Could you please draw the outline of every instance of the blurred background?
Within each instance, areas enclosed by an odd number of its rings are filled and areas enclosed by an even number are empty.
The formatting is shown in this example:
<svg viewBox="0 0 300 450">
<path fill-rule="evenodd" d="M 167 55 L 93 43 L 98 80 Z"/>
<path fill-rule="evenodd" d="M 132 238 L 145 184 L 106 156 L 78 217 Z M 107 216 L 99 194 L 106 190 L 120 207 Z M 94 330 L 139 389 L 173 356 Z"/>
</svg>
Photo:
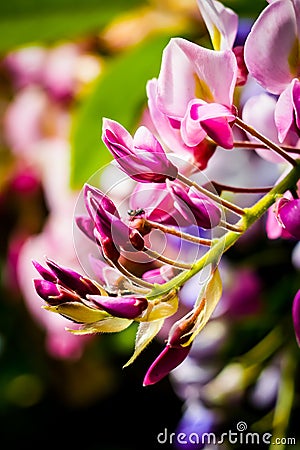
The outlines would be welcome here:
<svg viewBox="0 0 300 450">
<path fill-rule="evenodd" d="M 45 255 L 82 272 L 73 243 L 72 224 L 77 198 L 84 183 L 111 160 L 100 138 L 102 117 L 110 117 L 133 131 L 146 115 L 146 81 L 158 75 L 162 51 L 171 36 L 179 36 L 210 46 L 209 40 L 195 0 L 84 0 L 11 0 L 0 4 L 0 110 L 1 118 L 0 165 L 0 444 L 34 449 L 49 446 L 111 450 L 124 450 L 166 448 L 203 448 L 199 445 L 158 443 L 157 435 L 162 432 L 202 432 L 235 430 L 238 422 L 243 421 L 254 431 L 261 433 L 268 431 L 279 437 L 299 437 L 299 355 L 294 336 L 291 318 L 291 303 L 299 284 L 299 248 L 290 240 L 267 240 L 263 221 L 256 226 L 249 236 L 227 254 L 222 265 L 225 294 L 217 314 L 201 335 L 187 361 L 167 379 L 152 387 L 142 388 L 144 373 L 162 348 L 163 335 L 154 341 L 131 366 L 123 370 L 122 366 L 132 354 L 136 330 L 134 326 L 119 334 L 77 337 L 66 332 L 67 320 L 44 311 L 33 289 L 32 280 L 36 275 L 31 263 L 32 258 L 42 262 Z M 256 180 L 247 172 L 248 183 L 274 182 L 279 174 L 275 166 L 246 151 L 229 165 L 235 176 L 242 164 L 251 164 Z M 247 29 L 266 3 L 262 0 L 254 2 L 232 0 L 223 3 L 237 11 Z M 218 158 L 208 174 L 224 175 Z M 189 304 L 192 286 L 185 288 L 183 299 Z M 219 448 L 231 448 L 227 442 Z M 232 180 L 233 173 L 225 173 Z"/>
</svg>

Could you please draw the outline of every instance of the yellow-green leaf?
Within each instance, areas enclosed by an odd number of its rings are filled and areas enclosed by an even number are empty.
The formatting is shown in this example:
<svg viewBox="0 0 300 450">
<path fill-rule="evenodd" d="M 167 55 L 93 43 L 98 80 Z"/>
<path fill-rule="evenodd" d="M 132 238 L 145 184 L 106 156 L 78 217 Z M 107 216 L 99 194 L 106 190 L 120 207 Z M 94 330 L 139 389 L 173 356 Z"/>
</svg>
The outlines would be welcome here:
<svg viewBox="0 0 300 450">
<path fill-rule="evenodd" d="M 206 324 L 210 318 L 218 303 L 221 297 L 222 293 L 222 281 L 219 272 L 218 268 L 214 268 L 211 275 L 210 279 L 207 284 L 207 285 L 203 295 L 202 293 L 196 305 L 200 304 L 201 301 L 205 301 L 204 307 L 196 321 L 195 325 L 192 330 L 192 333 L 189 339 L 183 346 L 189 346 L 195 338 L 200 332 Z"/>
<path fill-rule="evenodd" d="M 134 352 L 132 356 L 129 360 L 123 367 L 129 366 L 136 358 L 146 347 L 152 340 L 157 334 L 160 330 L 164 322 L 164 319 L 148 322 L 144 322 L 140 323 L 137 333 L 136 337 L 135 348 Z"/>
<path fill-rule="evenodd" d="M 80 335 L 100 333 L 110 333 L 123 331 L 125 329 L 130 326 L 133 321 L 128 319 L 112 317 L 107 317 L 102 320 L 95 322 L 91 324 L 86 324 L 82 325 L 80 329 L 72 329 L 66 328 L 66 330 L 76 335 Z"/>
<path fill-rule="evenodd" d="M 91 323 L 96 322 L 105 318 L 109 316 L 107 312 L 90 308 L 78 302 L 74 302 L 70 303 L 63 303 L 59 305 L 53 306 L 44 306 L 43 308 L 49 311 L 54 312 L 60 314 L 69 319 L 79 323 Z"/>
</svg>

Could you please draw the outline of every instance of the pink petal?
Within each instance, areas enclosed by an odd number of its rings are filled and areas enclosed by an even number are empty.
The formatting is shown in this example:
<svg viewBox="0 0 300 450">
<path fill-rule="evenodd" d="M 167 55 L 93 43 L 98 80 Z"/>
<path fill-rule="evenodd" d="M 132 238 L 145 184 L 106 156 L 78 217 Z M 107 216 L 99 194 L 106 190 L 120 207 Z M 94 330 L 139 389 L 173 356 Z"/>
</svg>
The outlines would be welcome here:
<svg viewBox="0 0 300 450">
<path fill-rule="evenodd" d="M 228 129 L 229 126 L 226 119 L 223 118 L 227 117 L 229 120 L 233 120 L 235 116 L 231 113 L 227 107 L 216 103 L 204 103 L 198 100 L 192 100 L 189 104 L 186 115 L 183 120 L 181 130 L 183 138 L 187 145 L 196 145 L 203 140 L 206 135 L 206 133 L 215 140 L 212 136 L 213 135 L 218 143 L 227 145 L 231 145 L 229 148 L 232 148 L 232 134 Z M 218 119 L 220 118 L 224 119 L 221 122 L 220 120 L 214 121 L 210 119 Z"/>
<path fill-rule="evenodd" d="M 115 121 L 107 118 L 103 118 L 103 122 L 102 129 L 103 130 L 102 137 L 104 142 L 106 143 L 107 137 L 106 139 L 107 132 L 110 132 L 110 137 L 112 133 L 115 137 L 115 141 L 127 148 L 131 149 L 133 146 L 133 140 L 131 135 L 130 134 L 122 125 Z"/>
<path fill-rule="evenodd" d="M 274 142 L 279 144 L 278 138 L 278 134 L 275 122 L 274 115 L 276 104 L 276 99 L 272 96 L 263 93 L 263 94 L 252 96 L 246 102 L 243 108 L 242 114 L 243 120 Z M 257 149 L 256 152 L 263 158 L 271 162 L 278 163 L 283 161 L 282 157 L 269 150 L 261 149 Z M 248 139 L 255 142 L 259 143 L 259 141 L 248 134 Z"/>
<path fill-rule="evenodd" d="M 197 2 L 203 19 L 208 29 L 212 41 L 214 45 L 215 50 L 222 50 L 231 49 L 233 46 L 235 38 L 237 33 L 238 25 L 238 16 L 231 9 L 226 7 L 218 1 L 212 0 L 198 0 Z M 215 41 L 216 29 L 220 35 L 220 44 L 218 49 L 213 41 Z"/>
<path fill-rule="evenodd" d="M 269 91 L 275 94 L 280 94 L 287 86 L 296 74 L 294 72 L 299 66 L 298 56 L 296 51 L 298 39 L 297 20 L 294 7 L 293 2 L 289 1 L 275 1 L 265 8 L 255 23 L 245 43 L 245 60 L 250 74 Z"/>
<path fill-rule="evenodd" d="M 196 44 L 180 38 L 173 38 L 164 50 L 161 69 L 158 81 L 158 88 L 159 106 L 162 111 L 172 117 L 183 117 L 185 113 L 189 101 L 195 98 L 200 98 L 205 101 L 210 102 L 215 102 L 231 106 L 236 79 L 237 71 L 237 65 L 235 55 L 230 51 L 215 51 L 204 48 Z"/>
<path fill-rule="evenodd" d="M 293 124 L 294 116 L 293 100 L 292 98 L 293 82 L 287 86 L 287 87 L 282 93 L 279 98 L 275 110 L 275 121 L 278 131 L 278 137 L 280 142 L 283 142 L 286 137 L 288 132 Z"/>
</svg>

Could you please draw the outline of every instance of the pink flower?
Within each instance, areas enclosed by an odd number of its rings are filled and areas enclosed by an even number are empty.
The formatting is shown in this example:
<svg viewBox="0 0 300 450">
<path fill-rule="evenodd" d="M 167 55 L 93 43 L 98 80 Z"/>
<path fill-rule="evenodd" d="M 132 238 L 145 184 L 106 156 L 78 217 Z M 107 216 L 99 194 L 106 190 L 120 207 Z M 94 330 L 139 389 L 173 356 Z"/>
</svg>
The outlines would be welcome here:
<svg viewBox="0 0 300 450">
<path fill-rule="evenodd" d="M 195 166 L 201 170 L 205 169 L 209 160 L 213 154 L 216 148 L 216 144 L 206 139 L 203 140 L 196 145 L 189 146 L 184 141 L 181 134 L 180 126 L 174 126 L 176 123 L 171 121 L 168 116 L 163 113 L 159 108 L 158 104 L 157 89 L 157 79 L 153 79 L 148 81 L 147 85 L 148 105 L 150 115 L 153 123 L 160 137 L 169 149 L 180 157 L 189 161 Z"/>
<path fill-rule="evenodd" d="M 166 115 L 173 128 L 180 129 L 181 136 L 185 145 L 192 147 L 196 146 L 205 139 L 207 135 L 217 143 L 225 148 L 232 148 L 233 144 L 232 130 L 229 124 L 235 119 L 232 103 L 237 74 L 237 66 L 236 59 L 232 51 L 215 51 L 207 49 L 181 38 L 173 38 L 163 52 L 161 68 L 157 84 L 157 104 L 162 113 Z"/>
<path fill-rule="evenodd" d="M 144 126 L 139 127 L 134 136 L 132 137 L 127 130 L 118 123 L 112 120 L 103 119 L 103 132 L 102 137 L 103 141 L 112 154 L 122 170 L 133 179 L 139 182 L 150 182 L 163 183 L 167 178 L 171 179 L 175 179 L 177 175 L 177 168 L 168 160 L 162 147 L 153 134 Z"/>
<path fill-rule="evenodd" d="M 232 48 L 235 40 L 238 28 L 238 17 L 236 13 L 229 8 L 224 6 L 221 2 L 214 0 L 197 0 L 198 5 L 203 19 L 207 27 L 215 50 L 226 50 Z"/>
<path fill-rule="evenodd" d="M 279 221 L 283 228 L 293 237 L 300 240 L 300 199 L 294 199 L 290 200 L 285 198 L 281 198 L 277 203 L 277 209 L 276 213 Z"/>
<path fill-rule="evenodd" d="M 298 79 L 300 67 L 300 60 L 298 50 L 299 43 L 300 11 L 299 1 L 295 0 L 277 0 L 269 4 L 260 15 L 253 27 L 245 43 L 245 60 L 250 74 L 264 87 L 270 92 L 279 96 L 275 111 L 275 120 L 278 132 L 279 141 L 282 143 L 290 129 L 295 123 L 299 129 L 300 125 L 300 83 Z"/>
</svg>

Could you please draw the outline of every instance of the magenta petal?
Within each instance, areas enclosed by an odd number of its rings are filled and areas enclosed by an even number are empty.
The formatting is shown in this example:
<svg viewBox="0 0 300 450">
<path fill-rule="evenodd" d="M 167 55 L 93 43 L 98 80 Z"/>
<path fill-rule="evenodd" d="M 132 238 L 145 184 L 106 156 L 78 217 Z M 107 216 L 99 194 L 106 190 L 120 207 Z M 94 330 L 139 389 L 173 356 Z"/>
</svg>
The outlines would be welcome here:
<svg viewBox="0 0 300 450">
<path fill-rule="evenodd" d="M 95 284 L 89 279 L 85 277 L 79 273 L 73 270 L 59 265 L 55 262 L 49 259 L 46 262 L 52 272 L 56 275 L 60 282 L 68 288 L 77 292 L 80 296 L 84 298 L 87 294 L 99 294 L 99 290 Z"/>
<path fill-rule="evenodd" d="M 103 132 L 102 137 L 103 141 L 111 152 L 114 153 L 118 148 L 120 149 L 124 148 L 124 150 L 128 149 L 133 147 L 133 140 L 130 134 L 122 125 L 115 121 L 110 119 L 104 118 L 103 120 L 103 124 L 102 128 Z M 119 155 L 122 156 L 124 155 Z"/>
<path fill-rule="evenodd" d="M 214 118 L 216 119 L 211 119 L 201 122 L 202 127 L 206 132 L 208 136 L 220 146 L 226 149 L 233 149 L 233 137 L 232 130 L 229 124 L 225 118 Z"/>
<path fill-rule="evenodd" d="M 43 278 L 45 280 L 52 282 L 57 282 L 57 277 L 51 270 L 47 269 L 40 264 L 38 262 L 33 260 L 32 262 L 35 268 Z"/>
<path fill-rule="evenodd" d="M 292 313 L 293 320 L 295 333 L 296 335 L 297 342 L 300 348 L 300 290 L 297 291 L 299 292 L 297 292 L 293 302 Z"/>
<path fill-rule="evenodd" d="M 94 242 L 95 242 L 94 229 L 94 224 L 91 218 L 86 216 L 77 216 L 76 218 L 75 216 L 75 221 L 78 227 L 85 235 L 86 236 Z"/>
<path fill-rule="evenodd" d="M 32 281 L 34 281 L 34 286 L 37 294 L 49 304 L 53 306 L 68 302 L 80 301 L 80 299 L 75 293 L 68 290 L 56 284 L 46 280 L 36 279 Z"/>
<path fill-rule="evenodd" d="M 158 382 L 167 375 L 175 368 L 184 361 L 188 354 L 190 350 L 191 346 L 183 347 L 182 346 L 176 347 L 171 347 L 170 345 L 166 345 L 166 346 L 160 354 L 151 365 L 146 374 L 143 383 L 144 386 L 152 385 Z"/>
<path fill-rule="evenodd" d="M 287 231 L 294 237 L 300 241 L 300 199 L 296 199 L 289 201 L 285 202 L 284 205 L 278 208 L 278 214 L 281 222 Z"/>
<path fill-rule="evenodd" d="M 91 210 L 90 205 L 90 201 L 91 197 L 94 201 L 94 204 L 98 204 L 106 211 L 119 217 L 116 206 L 114 204 L 101 190 L 95 187 L 88 184 L 85 184 L 84 188 L 84 192 L 85 204 L 89 213 L 90 213 L 91 217 L 94 218 L 94 213 L 93 209 Z"/>
<path fill-rule="evenodd" d="M 297 127 L 300 128 L 300 83 L 298 79 L 294 79 L 293 82 L 292 97 L 293 101 L 293 105 L 295 114 L 296 122 Z"/>
<path fill-rule="evenodd" d="M 93 301 L 93 303 L 103 309 L 107 312 L 113 316 L 117 317 L 130 319 L 134 319 L 140 315 L 147 307 L 148 303 L 147 299 L 143 297 L 137 298 L 129 296 L 118 297 L 114 297 L 100 296 L 96 295 L 94 296 L 89 296 L 88 299 Z"/>
</svg>

